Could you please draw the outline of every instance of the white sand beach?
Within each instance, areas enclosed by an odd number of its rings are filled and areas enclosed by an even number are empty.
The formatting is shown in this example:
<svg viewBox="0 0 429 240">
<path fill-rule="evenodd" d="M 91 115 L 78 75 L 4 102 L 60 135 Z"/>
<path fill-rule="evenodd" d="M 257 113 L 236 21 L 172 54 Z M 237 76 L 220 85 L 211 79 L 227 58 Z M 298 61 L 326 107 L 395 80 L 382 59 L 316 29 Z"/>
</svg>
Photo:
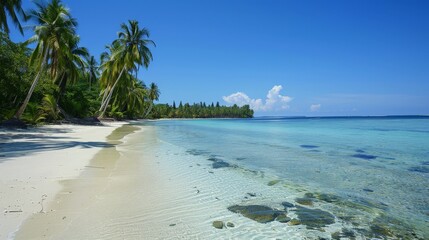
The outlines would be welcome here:
<svg viewBox="0 0 429 240">
<path fill-rule="evenodd" d="M 1 218 L 0 239 L 202 239 L 249 238 L 262 235 L 274 237 L 281 233 L 299 239 L 302 233 L 287 225 L 276 222 L 270 228 L 227 210 L 228 206 L 244 201 L 248 203 L 258 203 L 259 200 L 248 199 L 248 193 L 258 189 L 257 195 L 263 196 L 265 200 L 276 196 L 288 200 L 295 196 L 285 193 L 280 195 L 266 184 L 266 180 L 253 177 L 253 173 L 236 174 L 232 169 L 211 169 L 212 162 L 189 154 L 182 149 L 158 140 L 155 127 L 125 125 L 117 129 L 117 125 L 108 127 L 55 126 L 37 129 L 38 138 L 50 137 L 49 143 L 58 145 L 35 152 L 29 152 L 19 155 L 11 150 L 2 157 L 1 170 L 1 204 L 5 210 Z M 212 223 L 219 220 L 225 223 L 231 222 L 235 226 L 220 230 L 213 227 Z M 18 139 L 18 133 L 1 133 L 13 138 L 7 140 L 3 147 Z M 74 147 L 64 148 L 70 140 L 74 143 Z M 33 135 L 32 141 L 37 141 Z"/>
<path fill-rule="evenodd" d="M 24 221 L 31 216 L 48 212 L 52 210 L 48 207 L 63 187 L 60 182 L 78 177 L 84 169 L 91 167 L 89 163 L 92 158 L 101 148 L 109 146 L 105 139 L 115 129 L 125 123 L 115 122 L 101 127 L 69 125 L 55 125 L 32 128 L 25 130 L 0 130 L 0 206 L 1 210 L 0 219 L 0 239 L 13 239 L 16 232 Z"/>
</svg>

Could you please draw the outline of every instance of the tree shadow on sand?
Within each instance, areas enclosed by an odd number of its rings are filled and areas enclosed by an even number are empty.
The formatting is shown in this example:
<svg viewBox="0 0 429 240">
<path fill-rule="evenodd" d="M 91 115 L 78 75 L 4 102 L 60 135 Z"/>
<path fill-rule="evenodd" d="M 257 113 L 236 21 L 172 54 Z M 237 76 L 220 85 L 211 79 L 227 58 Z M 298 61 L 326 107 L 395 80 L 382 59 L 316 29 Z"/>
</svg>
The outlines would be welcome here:
<svg viewBox="0 0 429 240">
<path fill-rule="evenodd" d="M 94 141 L 85 142 L 77 141 L 73 141 L 67 137 L 50 136 L 44 135 L 39 131 L 35 131 L 30 133 L 16 133 L 18 132 L 10 133 L 4 133 L 0 132 L 0 162 L 7 160 L 10 158 L 22 156 L 45 151 L 59 150 L 78 147 L 79 148 L 103 148 L 112 147 L 115 145 L 104 142 Z"/>
</svg>

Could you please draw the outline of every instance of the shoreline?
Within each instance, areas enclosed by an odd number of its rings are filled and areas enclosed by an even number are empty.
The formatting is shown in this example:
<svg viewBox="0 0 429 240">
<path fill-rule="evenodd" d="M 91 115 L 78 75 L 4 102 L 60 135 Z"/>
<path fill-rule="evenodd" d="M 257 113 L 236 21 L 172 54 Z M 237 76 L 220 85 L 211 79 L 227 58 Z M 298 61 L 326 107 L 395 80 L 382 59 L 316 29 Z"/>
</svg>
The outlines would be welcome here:
<svg viewBox="0 0 429 240">
<path fill-rule="evenodd" d="M 13 239 L 23 222 L 35 214 L 46 211 L 48 206 L 62 189 L 61 181 L 78 177 L 88 164 L 93 156 L 101 149 L 108 146 L 104 139 L 115 129 L 127 123 L 125 122 L 116 122 L 112 123 L 106 123 L 102 126 L 62 125 L 50 125 L 22 130 L 0 129 L 0 147 L 1 151 L 0 158 L 0 205 L 2 212 L 0 216 L 0 239 Z"/>
<path fill-rule="evenodd" d="M 126 125 L 117 128 L 108 135 L 105 143 L 112 147 L 102 147 L 75 177 L 56 180 L 60 188 L 59 193 L 45 205 L 44 213 L 34 212 L 23 224 L 14 237 L 18 239 L 159 239 L 187 237 L 193 239 L 242 239 L 286 236 L 290 239 L 317 238 L 321 237 L 327 239 L 351 233 L 358 239 L 364 236 L 384 236 L 381 231 L 385 231 L 389 234 L 414 234 L 415 229 L 407 224 L 401 227 L 402 223 L 384 214 L 387 206 L 367 199 L 362 201 L 310 186 L 303 186 L 276 175 L 266 169 L 249 169 L 241 166 L 230 158 L 217 155 L 217 151 L 205 151 L 197 147 L 187 148 L 161 139 L 160 129 L 150 124 Z M 239 209 L 245 206 L 253 206 L 287 213 L 287 219 L 281 221 L 274 217 L 270 223 L 264 223 L 239 213 Z M 301 218 L 309 213 L 327 217 L 326 222 L 318 222 L 317 218 L 311 219 Z M 214 228 L 214 223 L 220 221 L 226 225 L 221 229 Z M 400 225 L 388 227 L 391 222 Z M 358 229 L 354 224 L 355 219 L 359 225 Z"/>
</svg>

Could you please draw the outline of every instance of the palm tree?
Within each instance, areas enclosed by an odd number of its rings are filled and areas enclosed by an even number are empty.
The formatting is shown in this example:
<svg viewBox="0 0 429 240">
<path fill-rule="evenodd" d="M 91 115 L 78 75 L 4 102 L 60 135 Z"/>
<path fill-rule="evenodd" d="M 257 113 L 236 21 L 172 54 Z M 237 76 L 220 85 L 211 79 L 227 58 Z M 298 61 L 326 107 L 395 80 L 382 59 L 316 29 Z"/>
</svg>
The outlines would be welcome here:
<svg viewBox="0 0 429 240">
<path fill-rule="evenodd" d="M 87 56 L 86 61 L 86 66 L 85 68 L 88 76 L 89 86 L 89 90 L 91 90 L 91 85 L 93 81 L 97 81 L 98 78 L 100 74 L 99 73 L 99 67 L 97 62 L 94 56 L 90 56 L 89 59 Z"/>
<path fill-rule="evenodd" d="M 105 66 L 111 69 L 106 69 L 111 77 L 117 76 L 116 80 L 113 84 L 109 82 L 104 90 L 104 95 L 100 109 L 100 117 L 103 117 L 111 98 L 117 84 L 121 78 L 124 72 L 128 72 L 136 69 L 142 65 L 147 68 L 152 60 L 152 55 L 148 45 L 155 45 L 154 41 L 145 38 L 150 36 L 149 31 L 145 28 L 140 29 L 137 21 L 131 20 L 127 24 L 121 24 L 121 30 L 118 34 L 118 39 L 113 42 L 111 48 L 111 53 L 109 62 Z"/>
<path fill-rule="evenodd" d="M 142 81 L 137 80 L 132 74 L 126 73 L 123 77 L 118 85 L 117 85 L 115 97 L 114 96 L 112 106 L 125 114 L 130 118 L 133 118 L 137 116 L 142 116 L 144 113 L 144 106 L 145 100 L 147 96 L 147 90 L 145 86 Z"/>
<path fill-rule="evenodd" d="M 146 118 L 152 109 L 154 104 L 153 105 L 153 101 L 157 101 L 159 99 L 160 91 L 158 87 L 155 83 L 151 83 L 150 86 L 149 90 L 148 97 L 150 101 L 150 106 L 147 112 L 146 113 L 145 118 Z"/>
<path fill-rule="evenodd" d="M 59 60 L 59 64 L 60 68 L 57 72 L 57 76 L 54 76 L 54 82 L 60 87 L 60 92 L 59 97 L 63 94 L 68 83 L 75 83 L 84 73 L 86 65 L 85 59 L 88 59 L 89 53 L 87 49 L 78 45 L 79 41 L 80 40 L 78 36 L 72 36 L 72 38 L 68 39 L 68 46 L 66 50 L 60 53 Z"/>
<path fill-rule="evenodd" d="M 14 23 L 18 28 L 21 34 L 23 34 L 23 30 L 18 18 L 18 15 L 22 15 L 21 16 L 25 21 L 25 15 L 23 10 L 21 6 L 21 0 L 1 0 L 0 3 L 0 30 L 2 30 L 8 34 L 10 31 L 7 20 L 7 15 L 10 15 L 9 16 Z"/>
<path fill-rule="evenodd" d="M 59 76 L 60 69 L 61 53 L 68 52 L 69 48 L 70 39 L 73 39 L 75 35 L 75 28 L 77 24 L 75 19 L 71 17 L 69 10 L 62 4 L 60 0 L 52 0 L 49 4 L 37 3 L 36 1 L 37 10 L 31 10 L 28 17 L 37 23 L 34 29 L 35 35 L 28 40 L 29 43 L 37 43 L 37 44 L 30 58 L 30 63 L 35 65 L 37 70 L 36 76 L 22 105 L 15 115 L 15 118 L 19 119 L 25 110 L 26 107 L 39 80 L 42 73 L 46 70 L 53 76 Z"/>
</svg>

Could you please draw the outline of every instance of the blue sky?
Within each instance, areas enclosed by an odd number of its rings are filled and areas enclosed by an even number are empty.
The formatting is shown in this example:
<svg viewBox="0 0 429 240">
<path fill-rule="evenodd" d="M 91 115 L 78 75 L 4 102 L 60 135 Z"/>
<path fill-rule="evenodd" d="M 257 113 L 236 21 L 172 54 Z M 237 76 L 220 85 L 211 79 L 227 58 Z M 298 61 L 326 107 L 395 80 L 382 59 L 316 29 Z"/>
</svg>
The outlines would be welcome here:
<svg viewBox="0 0 429 240">
<path fill-rule="evenodd" d="M 295 116 L 425 114 L 429 114 L 429 9 L 429 1 L 403 0 L 310 1 L 254 0 L 233 1 L 227 0 L 186 0 L 178 1 L 102 0 L 81 1 L 63 0 L 79 23 L 78 32 L 81 38 L 81 45 L 87 47 L 93 55 L 98 56 L 115 37 L 121 23 L 134 18 L 151 31 L 151 38 L 158 46 L 152 50 L 154 59 L 148 70 L 142 70 L 139 76 L 147 83 L 156 82 L 161 90 L 160 102 L 172 104 L 173 100 L 187 102 L 219 102 L 223 104 L 250 103 L 258 115 L 276 115 Z M 29 0 L 23 0 L 25 10 L 33 6 Z M 23 40 L 15 31 L 11 37 L 16 40 Z M 23 38 L 32 35 L 29 30 Z"/>
</svg>

